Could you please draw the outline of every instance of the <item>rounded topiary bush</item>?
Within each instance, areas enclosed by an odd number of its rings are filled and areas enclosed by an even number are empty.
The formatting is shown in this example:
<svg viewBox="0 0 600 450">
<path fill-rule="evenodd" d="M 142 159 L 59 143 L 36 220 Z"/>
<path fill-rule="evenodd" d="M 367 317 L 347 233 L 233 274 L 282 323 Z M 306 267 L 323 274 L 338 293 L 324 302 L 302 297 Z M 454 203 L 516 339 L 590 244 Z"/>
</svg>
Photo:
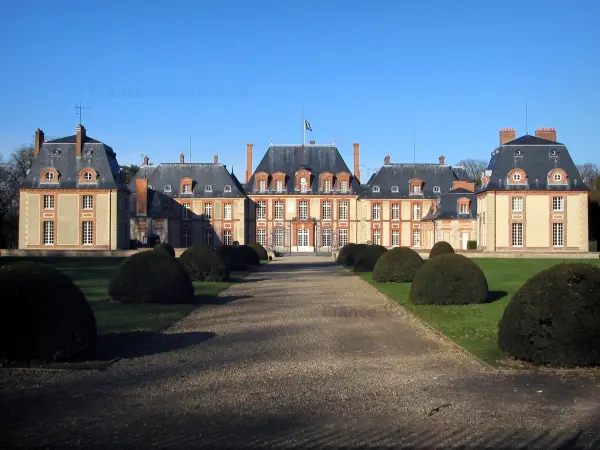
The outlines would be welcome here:
<svg viewBox="0 0 600 450">
<path fill-rule="evenodd" d="M 567 264 L 562 263 L 538 273 L 523 284 L 510 300 L 499 323 L 498 344 L 503 351 L 519 359 L 538 364 L 549 364 L 559 366 L 579 366 L 600 364 L 600 268 L 592 265 L 579 263 Z"/>
<path fill-rule="evenodd" d="M 227 281 L 229 278 L 229 271 L 223 257 L 217 252 L 215 248 L 199 244 L 194 244 L 182 253 L 179 260 L 193 281 Z"/>
<path fill-rule="evenodd" d="M 430 259 L 443 254 L 454 254 L 455 252 L 452 246 L 447 242 L 443 241 L 438 241 L 440 242 L 435 243 L 430 252 L 429 257 Z"/>
<path fill-rule="evenodd" d="M 425 262 L 418 253 L 407 247 L 397 247 L 385 252 L 378 260 L 373 270 L 372 279 L 379 282 L 411 282 L 418 271 Z"/>
<path fill-rule="evenodd" d="M 356 255 L 354 265 L 353 267 L 355 271 L 361 272 L 365 272 L 372 271 L 377 263 L 381 256 L 387 252 L 387 250 L 385 247 L 378 245 L 366 245 L 358 249 Z"/>
<path fill-rule="evenodd" d="M 268 254 L 266 250 L 260 243 L 256 242 L 251 243 L 247 245 L 254 250 L 257 254 L 259 258 L 260 261 L 267 261 L 268 259 Z"/>
<path fill-rule="evenodd" d="M 260 265 L 260 259 L 257 252 L 251 247 L 247 245 L 242 245 L 237 248 L 237 255 L 244 260 L 246 265 L 254 265 L 252 266 Z"/>
<path fill-rule="evenodd" d="M 21 262 L 0 267 L 0 303 L 2 311 L 0 315 L 0 359 L 11 361 L 28 361 L 33 360 L 64 361 L 87 354 L 93 350 L 97 335 L 95 316 L 84 295 L 68 276 L 45 264 Z"/>
<path fill-rule="evenodd" d="M 164 251 L 149 251 L 135 254 L 127 258 L 115 269 L 109 284 L 109 294 L 114 300 L 124 303 L 188 303 L 193 300 L 194 290 L 189 275 L 179 262 Z"/>
<path fill-rule="evenodd" d="M 242 271 L 246 269 L 246 258 L 244 258 L 240 251 L 240 247 L 236 248 L 232 246 L 225 246 L 225 245 L 218 248 L 217 251 L 229 271 Z"/>
<path fill-rule="evenodd" d="M 340 249 L 336 261 L 340 264 L 347 266 L 352 266 L 354 263 L 355 254 L 357 249 L 360 245 L 353 243 L 348 243 Z"/>
<path fill-rule="evenodd" d="M 160 243 L 155 246 L 154 245 L 153 251 L 159 252 L 163 252 L 169 255 L 174 258 L 175 256 L 175 251 L 172 245 L 168 243 L 164 242 Z"/>
<path fill-rule="evenodd" d="M 427 260 L 416 274 L 411 285 L 410 296 L 411 301 L 416 304 L 460 305 L 486 303 L 488 298 L 488 286 L 486 278 L 482 271 L 471 259 L 459 254 L 444 254 L 431 259 Z"/>
</svg>

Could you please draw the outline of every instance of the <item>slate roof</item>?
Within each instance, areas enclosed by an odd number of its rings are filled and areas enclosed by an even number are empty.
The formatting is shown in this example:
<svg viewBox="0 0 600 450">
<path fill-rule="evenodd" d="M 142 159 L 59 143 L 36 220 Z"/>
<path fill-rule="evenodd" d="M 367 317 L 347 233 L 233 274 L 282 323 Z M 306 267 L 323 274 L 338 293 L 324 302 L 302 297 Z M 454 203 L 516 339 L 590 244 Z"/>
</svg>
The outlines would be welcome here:
<svg viewBox="0 0 600 450">
<path fill-rule="evenodd" d="M 319 182 L 320 174 L 324 172 L 331 172 L 334 176 L 341 172 L 346 172 L 351 175 L 348 193 L 360 194 L 361 190 L 360 184 L 346 164 L 337 147 L 333 145 L 292 145 L 286 146 L 277 145 L 269 147 L 246 186 L 248 195 L 258 193 L 254 185 L 255 174 L 259 172 L 265 172 L 271 175 L 276 172 L 282 172 L 286 174 L 285 194 L 296 194 L 295 183 L 295 173 L 303 167 L 309 170 L 312 174 L 311 185 L 308 189 L 308 193 L 319 193 Z M 274 192 L 275 186 L 270 186 L 266 194 Z M 330 193 L 336 194 L 336 190 Z M 335 188 L 337 186 L 334 179 Z"/>
<path fill-rule="evenodd" d="M 76 135 L 45 142 L 41 145 L 39 154 L 34 161 L 30 170 L 22 183 L 20 188 L 61 189 L 73 189 L 77 188 L 94 189 L 114 189 L 127 190 L 124 175 L 116 158 L 116 154 L 111 147 L 97 140 L 86 137 L 83 147 L 83 154 L 79 159 L 76 155 Z M 93 169 L 97 174 L 97 183 L 79 183 L 79 173 L 86 168 Z M 58 183 L 52 183 L 41 179 L 42 170 L 53 167 L 59 174 Z M 92 152 L 87 157 L 88 150 Z"/>
<path fill-rule="evenodd" d="M 588 190 L 565 145 L 560 143 L 529 135 L 525 135 L 498 147 L 493 152 L 485 175 L 490 176 L 490 180 L 486 186 L 482 186 L 479 192 L 493 190 Z M 548 173 L 557 167 L 566 171 L 568 184 L 564 185 L 548 185 L 547 180 Z M 521 169 L 527 174 L 526 185 L 507 185 L 509 171 L 517 168 Z"/>
<path fill-rule="evenodd" d="M 426 221 L 448 219 L 475 219 L 477 216 L 477 199 L 476 194 L 463 188 L 457 188 L 441 195 L 437 203 L 438 210 L 434 213 L 433 206 L 429 211 L 422 219 L 422 221 Z M 467 214 L 460 214 L 458 204 L 458 200 L 465 197 L 470 199 L 470 212 Z"/>
<path fill-rule="evenodd" d="M 434 164 L 386 164 L 381 167 L 377 173 L 373 174 L 368 183 L 363 188 L 363 198 L 402 199 L 413 198 L 419 199 L 424 198 L 437 198 L 443 193 L 451 190 L 454 181 L 471 181 L 463 167 Z M 410 194 L 410 180 L 415 178 L 423 180 L 422 194 Z M 374 191 L 378 186 L 379 192 Z"/>
</svg>

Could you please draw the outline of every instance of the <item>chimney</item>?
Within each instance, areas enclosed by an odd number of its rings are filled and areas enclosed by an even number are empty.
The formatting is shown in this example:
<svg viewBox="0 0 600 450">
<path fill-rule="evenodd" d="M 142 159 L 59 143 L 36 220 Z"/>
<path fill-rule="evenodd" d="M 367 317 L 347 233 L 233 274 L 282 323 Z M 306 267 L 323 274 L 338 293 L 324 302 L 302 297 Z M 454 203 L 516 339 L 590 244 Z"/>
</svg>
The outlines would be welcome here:
<svg viewBox="0 0 600 450">
<path fill-rule="evenodd" d="M 384 161 L 384 165 L 389 165 L 390 163 L 390 156 L 389 154 L 385 156 Z"/>
<path fill-rule="evenodd" d="M 247 165 L 245 182 L 248 183 L 249 180 L 252 174 L 252 154 L 253 144 L 247 144 Z"/>
<path fill-rule="evenodd" d="M 218 164 L 218 156 L 216 153 L 214 156 L 214 164 Z"/>
<path fill-rule="evenodd" d="M 143 165 L 147 165 L 145 166 L 149 165 L 149 158 L 146 154 L 146 156 L 144 156 L 143 161 Z"/>
<path fill-rule="evenodd" d="M 45 140 L 44 133 L 41 129 L 37 128 L 36 132 L 35 133 L 35 142 L 34 157 L 35 159 L 38 155 L 41 149 L 41 147 Z"/>
<path fill-rule="evenodd" d="M 516 139 L 516 130 L 513 128 L 502 128 L 499 133 L 500 137 L 500 145 L 503 145 L 508 142 Z"/>
<path fill-rule="evenodd" d="M 536 137 L 556 142 L 557 136 L 556 129 L 554 128 L 538 128 L 535 133 Z"/>
<path fill-rule="evenodd" d="M 85 141 L 86 137 L 86 131 L 84 126 L 80 124 L 77 126 L 76 135 L 76 154 L 77 158 L 82 156 L 83 145 Z"/>
<path fill-rule="evenodd" d="M 309 141 L 310 146 L 311 145 L 315 145 L 315 141 Z"/>
<path fill-rule="evenodd" d="M 185 156 L 182 152 L 180 155 L 180 164 L 184 164 L 185 162 Z"/>
<path fill-rule="evenodd" d="M 354 150 L 354 177 L 359 180 L 360 180 L 359 158 L 359 145 L 360 144 L 357 143 L 353 144 Z"/>
<path fill-rule="evenodd" d="M 136 181 L 136 215 L 141 216 L 147 216 L 147 205 L 148 183 L 148 178 L 137 178 Z"/>
<path fill-rule="evenodd" d="M 439 156 L 439 164 L 441 165 L 445 165 L 445 157 L 443 154 Z"/>
</svg>

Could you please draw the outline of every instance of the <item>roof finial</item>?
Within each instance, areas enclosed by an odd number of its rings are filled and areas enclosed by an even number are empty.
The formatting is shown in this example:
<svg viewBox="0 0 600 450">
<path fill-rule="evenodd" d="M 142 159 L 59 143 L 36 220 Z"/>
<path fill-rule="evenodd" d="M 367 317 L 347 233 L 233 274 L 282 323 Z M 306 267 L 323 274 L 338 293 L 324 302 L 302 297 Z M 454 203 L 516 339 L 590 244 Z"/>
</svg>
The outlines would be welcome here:
<svg viewBox="0 0 600 450">
<path fill-rule="evenodd" d="M 274 145 L 273 144 L 273 140 L 271 136 L 270 138 L 270 146 Z"/>
<path fill-rule="evenodd" d="M 334 136 L 333 141 L 333 145 L 336 145 L 335 138 Z"/>
</svg>

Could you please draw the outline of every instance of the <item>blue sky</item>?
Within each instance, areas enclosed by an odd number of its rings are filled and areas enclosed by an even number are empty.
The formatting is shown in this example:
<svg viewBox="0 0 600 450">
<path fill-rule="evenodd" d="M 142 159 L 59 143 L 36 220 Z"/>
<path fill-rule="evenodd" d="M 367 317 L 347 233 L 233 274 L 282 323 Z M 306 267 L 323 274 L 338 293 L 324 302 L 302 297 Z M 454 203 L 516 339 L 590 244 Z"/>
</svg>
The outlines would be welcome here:
<svg viewBox="0 0 600 450">
<path fill-rule="evenodd" d="M 525 104 L 527 100 L 529 134 L 537 127 L 557 127 L 558 140 L 567 144 L 576 162 L 600 162 L 597 136 L 600 132 L 600 32 L 597 25 L 600 1 L 398 1 L 186 1 L 152 2 L 107 0 L 102 2 L 1 0 L 0 7 L 0 153 L 6 155 L 23 142 L 29 142 L 36 126 L 53 138 L 73 134 L 78 121 L 74 105 L 80 101 L 90 108 L 82 118 L 89 135 L 114 147 L 121 164 L 140 163 L 142 154 L 148 154 L 152 162 L 177 161 L 181 151 L 188 155 L 191 132 L 193 161 L 211 161 L 214 153 L 238 175 L 244 173 L 246 143 L 255 143 L 255 168 L 272 138 L 274 143 L 302 143 L 302 105 L 314 131 L 305 139 L 337 144 L 351 168 L 353 142 L 360 142 L 363 176 L 381 165 L 387 152 L 394 163 L 413 161 L 413 131 L 416 136 L 417 161 L 434 163 L 442 152 L 450 164 L 462 158 L 487 158 L 498 142 L 498 128 L 515 127 L 518 135 L 525 134 Z"/>
</svg>

